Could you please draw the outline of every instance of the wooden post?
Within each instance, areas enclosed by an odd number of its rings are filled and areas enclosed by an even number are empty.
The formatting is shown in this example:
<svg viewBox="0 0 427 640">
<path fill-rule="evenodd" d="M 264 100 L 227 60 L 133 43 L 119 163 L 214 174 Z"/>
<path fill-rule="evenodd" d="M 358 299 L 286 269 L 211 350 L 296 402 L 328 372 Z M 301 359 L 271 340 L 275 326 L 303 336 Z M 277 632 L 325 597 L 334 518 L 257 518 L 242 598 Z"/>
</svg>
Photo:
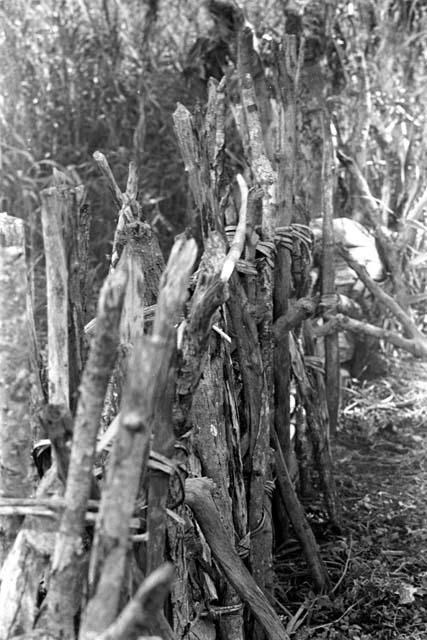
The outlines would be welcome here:
<svg viewBox="0 0 427 640">
<path fill-rule="evenodd" d="M 247 130 L 250 142 L 252 166 L 257 184 L 262 188 L 263 194 L 261 202 L 262 214 L 261 226 L 263 247 L 265 258 L 260 268 L 258 293 L 261 310 L 261 320 L 259 324 L 259 342 L 263 365 L 263 380 L 261 398 L 260 417 L 253 454 L 249 497 L 249 528 L 259 535 L 253 535 L 251 542 L 250 558 L 253 574 L 258 584 L 263 588 L 272 589 L 272 529 L 267 507 L 268 498 L 265 493 L 265 486 L 270 477 L 270 441 L 271 431 L 274 426 L 274 386 L 273 363 L 273 337 L 272 333 L 273 315 L 273 280 L 274 258 L 274 240 L 276 220 L 276 192 L 275 175 L 265 149 L 262 129 L 257 107 L 254 85 L 251 75 L 241 70 L 241 97 L 246 119 Z"/>
<path fill-rule="evenodd" d="M 118 270 L 107 279 L 101 291 L 98 309 L 96 335 L 93 341 L 83 376 L 76 415 L 72 448 L 65 495 L 66 507 L 62 516 L 52 564 L 52 571 L 47 599 L 47 627 L 65 638 L 74 638 L 74 617 L 80 605 L 81 591 L 83 580 L 82 562 L 84 558 L 82 546 L 86 510 L 92 483 L 92 469 L 94 461 L 96 440 L 106 391 L 112 368 L 116 359 L 119 336 L 120 319 L 128 273 L 123 270 Z M 43 626 L 45 619 L 40 617 L 39 626 Z"/>
<path fill-rule="evenodd" d="M 61 186 L 47 188 L 41 192 L 42 208 L 42 221 L 46 266 L 47 308 L 48 338 L 48 391 L 50 403 L 69 406 L 69 351 L 68 328 L 68 276 L 63 236 L 65 212 L 68 207 L 69 192 Z"/>
<path fill-rule="evenodd" d="M 338 297 L 335 290 L 335 265 L 334 261 L 335 249 L 333 226 L 333 205 L 334 173 L 333 169 L 334 157 L 331 135 L 329 128 L 329 120 L 323 123 L 324 135 L 324 147 L 322 169 L 323 231 L 322 240 L 322 297 L 323 315 L 326 320 L 337 313 Z M 329 420 L 329 431 L 332 436 L 336 434 L 338 418 L 340 390 L 340 370 L 338 336 L 338 330 L 325 336 L 325 368 L 326 392 Z"/>
<path fill-rule="evenodd" d="M 30 361 L 31 343 L 27 309 L 28 288 L 25 255 L 24 226 L 21 220 L 2 214 L 0 221 L 0 407 L 0 496 L 17 497 L 28 497 L 31 492 L 31 477 L 30 454 L 32 441 L 31 426 L 31 378 Z M 20 527 L 21 517 L 0 517 L 0 566 L 2 565 Z"/>
<path fill-rule="evenodd" d="M 176 323 L 187 295 L 188 280 L 197 252 L 194 240 L 180 239 L 175 243 L 163 277 L 151 336 L 145 336 L 139 344 L 135 346 L 130 365 L 122 405 L 119 431 L 114 442 L 110 466 L 98 516 L 94 544 L 91 556 L 89 576 L 90 599 L 83 616 L 79 638 L 83 640 L 92 640 L 111 625 L 117 615 L 120 596 L 120 589 L 124 576 L 128 546 L 129 525 L 138 491 L 145 473 L 156 406 L 160 399 L 164 398 L 175 348 Z"/>
</svg>

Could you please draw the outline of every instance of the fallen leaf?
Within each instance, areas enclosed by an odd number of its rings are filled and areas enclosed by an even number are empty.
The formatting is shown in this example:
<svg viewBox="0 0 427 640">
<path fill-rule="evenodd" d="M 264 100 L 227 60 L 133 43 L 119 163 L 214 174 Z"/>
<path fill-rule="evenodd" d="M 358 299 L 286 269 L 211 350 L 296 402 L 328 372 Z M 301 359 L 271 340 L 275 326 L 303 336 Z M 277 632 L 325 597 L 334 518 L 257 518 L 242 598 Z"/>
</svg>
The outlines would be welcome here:
<svg viewBox="0 0 427 640">
<path fill-rule="evenodd" d="M 395 592 L 399 595 L 399 604 L 411 604 L 415 600 L 414 596 L 417 592 L 417 588 L 410 584 L 406 583 L 402 583 Z"/>
</svg>

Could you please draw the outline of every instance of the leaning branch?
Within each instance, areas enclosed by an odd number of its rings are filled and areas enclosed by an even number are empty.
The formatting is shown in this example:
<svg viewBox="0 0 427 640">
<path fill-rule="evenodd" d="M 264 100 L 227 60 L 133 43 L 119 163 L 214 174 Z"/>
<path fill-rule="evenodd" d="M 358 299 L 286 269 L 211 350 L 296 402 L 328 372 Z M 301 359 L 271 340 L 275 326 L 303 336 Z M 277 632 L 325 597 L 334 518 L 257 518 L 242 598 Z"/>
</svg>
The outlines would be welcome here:
<svg viewBox="0 0 427 640">
<path fill-rule="evenodd" d="M 383 306 L 387 309 L 397 318 L 404 328 L 412 338 L 421 341 L 425 340 L 424 336 L 419 330 L 414 322 L 396 301 L 390 296 L 374 281 L 370 277 L 365 267 L 361 265 L 355 260 L 351 256 L 347 250 L 342 246 L 338 245 L 339 252 L 348 264 L 356 273 L 368 289 Z"/>
<path fill-rule="evenodd" d="M 325 325 L 314 330 L 315 336 L 322 336 L 327 335 L 332 331 L 340 330 L 345 331 L 351 331 L 358 334 L 371 336 L 385 341 L 412 354 L 416 357 L 426 359 L 427 357 L 427 339 L 423 336 L 420 338 L 405 338 L 398 334 L 371 324 L 362 322 L 348 317 L 342 314 L 337 314 L 337 316 L 328 321 Z"/>
</svg>

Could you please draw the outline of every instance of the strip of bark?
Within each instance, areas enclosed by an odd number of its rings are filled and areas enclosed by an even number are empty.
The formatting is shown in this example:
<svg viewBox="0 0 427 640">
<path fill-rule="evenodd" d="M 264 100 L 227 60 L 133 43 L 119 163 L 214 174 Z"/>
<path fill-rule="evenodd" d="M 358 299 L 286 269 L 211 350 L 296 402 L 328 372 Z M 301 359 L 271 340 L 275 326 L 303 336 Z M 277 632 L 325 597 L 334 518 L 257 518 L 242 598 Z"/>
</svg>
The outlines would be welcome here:
<svg viewBox="0 0 427 640">
<path fill-rule="evenodd" d="M 89 576 L 90 600 L 85 610 L 79 636 L 80 640 L 91 640 L 107 629 L 116 617 L 119 604 L 121 586 L 124 577 L 128 544 L 129 525 L 136 498 L 145 473 L 156 406 L 165 394 L 170 373 L 171 361 L 175 352 L 175 325 L 187 296 L 188 281 L 196 255 L 196 245 L 194 241 L 181 238 L 174 245 L 161 285 L 152 335 L 144 338 L 134 349 L 123 399 L 119 432 L 114 442 L 109 470 L 98 516 L 94 546 L 92 551 Z"/>
<path fill-rule="evenodd" d="M 288 640 L 288 636 L 278 616 L 233 547 L 230 543 L 229 537 L 222 523 L 221 516 L 212 496 L 212 481 L 206 478 L 195 478 L 185 480 L 186 503 L 193 511 L 200 527 L 209 545 L 216 562 L 242 599 L 250 608 L 252 612 L 271 640 Z"/>
<path fill-rule="evenodd" d="M 67 505 L 62 516 L 52 564 L 52 572 L 47 602 L 48 628 L 59 636 L 74 638 L 74 616 L 79 605 L 83 578 L 81 567 L 83 558 L 82 537 L 84 532 L 85 516 L 92 483 L 92 469 L 95 455 L 96 439 L 102 413 L 104 399 L 119 343 L 119 331 L 120 319 L 127 279 L 127 273 L 123 270 L 119 270 L 108 277 L 102 288 L 98 305 L 97 330 L 83 375 L 75 421 L 73 441 L 65 497 Z"/>
</svg>

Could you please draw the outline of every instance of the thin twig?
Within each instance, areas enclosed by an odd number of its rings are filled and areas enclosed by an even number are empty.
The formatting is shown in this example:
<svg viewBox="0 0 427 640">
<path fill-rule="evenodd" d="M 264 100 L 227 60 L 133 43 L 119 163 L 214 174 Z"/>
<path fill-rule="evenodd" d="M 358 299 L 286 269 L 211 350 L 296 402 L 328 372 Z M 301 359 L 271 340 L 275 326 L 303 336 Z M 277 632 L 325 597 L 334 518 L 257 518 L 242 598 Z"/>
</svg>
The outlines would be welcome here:
<svg viewBox="0 0 427 640">
<path fill-rule="evenodd" d="M 349 567 L 353 543 L 352 542 L 352 538 L 350 537 L 349 549 L 348 553 L 343 572 L 339 579 L 331 591 L 331 594 L 335 592 L 343 581 L 345 577 Z"/>
</svg>

